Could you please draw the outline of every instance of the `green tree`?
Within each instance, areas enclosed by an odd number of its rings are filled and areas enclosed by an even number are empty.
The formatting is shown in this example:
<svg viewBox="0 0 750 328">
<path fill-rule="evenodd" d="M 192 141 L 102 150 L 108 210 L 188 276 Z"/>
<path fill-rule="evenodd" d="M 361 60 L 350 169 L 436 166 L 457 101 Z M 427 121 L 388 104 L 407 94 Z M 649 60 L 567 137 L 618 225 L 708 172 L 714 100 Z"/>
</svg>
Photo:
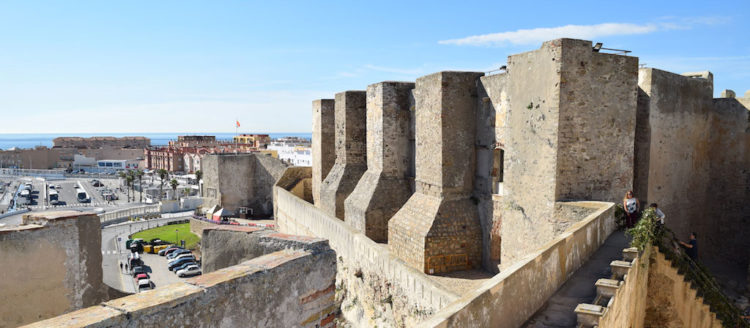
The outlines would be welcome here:
<svg viewBox="0 0 750 328">
<path fill-rule="evenodd" d="M 159 169 L 157 172 L 157 173 L 160 178 L 159 198 L 160 200 L 162 199 L 163 187 L 166 179 L 169 175 L 169 173 L 164 169 Z"/>
<path fill-rule="evenodd" d="M 176 188 L 177 188 L 179 184 L 177 180 L 176 179 L 172 179 L 170 182 L 170 185 L 173 191 L 173 198 L 176 198 L 177 194 L 176 193 Z"/>
<path fill-rule="evenodd" d="M 128 192 L 127 198 L 128 196 L 128 202 L 132 201 L 131 200 L 131 194 L 130 192 L 133 187 L 133 183 L 135 179 L 134 175 L 129 171 L 126 175 L 126 182 L 128 189 L 127 188 Z"/>
</svg>

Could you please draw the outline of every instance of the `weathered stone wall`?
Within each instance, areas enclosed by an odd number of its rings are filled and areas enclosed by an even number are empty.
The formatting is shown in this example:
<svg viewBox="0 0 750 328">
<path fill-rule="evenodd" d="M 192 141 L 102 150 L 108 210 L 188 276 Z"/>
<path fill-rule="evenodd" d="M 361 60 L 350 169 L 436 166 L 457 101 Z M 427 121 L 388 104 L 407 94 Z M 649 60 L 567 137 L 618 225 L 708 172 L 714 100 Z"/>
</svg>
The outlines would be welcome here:
<svg viewBox="0 0 750 328">
<path fill-rule="evenodd" d="M 217 205 L 221 206 L 225 209 L 236 214 L 239 207 L 247 207 L 253 209 L 253 217 L 267 217 L 273 214 L 273 193 L 272 188 L 275 183 L 282 175 L 286 167 L 281 161 L 270 156 L 255 154 L 221 154 L 207 156 L 202 160 L 203 175 L 203 196 L 204 200 L 203 207 L 207 208 Z"/>
<path fill-rule="evenodd" d="M 637 105 L 636 80 L 637 58 L 593 52 L 590 41 L 565 39 L 544 42 L 540 50 L 509 56 L 505 89 L 509 100 L 502 136 L 505 140 L 502 225 L 502 266 L 510 265 L 519 258 L 553 239 L 563 218 L 555 215 L 554 201 L 578 199 L 616 201 L 632 186 L 633 139 L 635 134 L 635 114 Z"/>
<path fill-rule="evenodd" d="M 102 264 L 100 223 L 98 216 L 74 211 L 63 211 L 31 215 L 24 219 L 24 225 L 10 228 L 0 228 L 0 267 L 2 271 L 0 282 L 0 327 L 14 327 L 58 315 L 102 302 L 107 300 L 107 289 L 102 280 Z"/>
<path fill-rule="evenodd" d="M 313 101 L 312 107 L 313 108 L 312 157 L 313 162 L 312 169 L 312 192 L 314 203 L 319 206 L 320 202 L 320 192 L 322 184 L 335 162 L 336 155 L 335 148 L 335 104 L 333 99 L 320 99 Z"/>
<path fill-rule="evenodd" d="M 418 78 L 414 92 L 416 124 L 416 191 L 390 221 L 388 229 L 388 241 L 391 252 L 415 268 L 428 274 L 478 268 L 482 265 L 482 234 L 477 205 L 471 198 L 473 192 L 476 167 L 476 127 L 477 81 L 484 73 L 470 72 L 441 72 Z"/>
<path fill-rule="evenodd" d="M 649 289 L 649 273 L 650 259 L 653 249 L 649 248 L 639 254 L 635 259 L 631 260 L 631 267 L 608 303 L 605 311 L 598 321 L 598 326 L 602 328 L 619 327 L 629 327 L 640 328 L 644 326 L 646 313 L 647 296 Z"/>
<path fill-rule="evenodd" d="M 563 40 L 562 51 L 562 69 L 560 73 L 560 100 L 557 155 L 556 200 L 594 200 L 615 202 L 621 200 L 626 191 L 632 189 L 633 179 L 634 143 L 638 88 L 638 58 L 591 51 L 592 45 L 591 41 L 575 40 Z"/>
<path fill-rule="evenodd" d="M 503 164 L 498 152 L 504 150 L 506 125 L 506 114 L 509 101 L 506 88 L 507 75 L 503 73 L 481 77 L 478 84 L 477 127 L 476 140 L 477 167 L 476 172 L 474 197 L 478 199 L 479 216 L 482 227 L 483 255 L 482 262 L 484 268 L 492 272 L 498 272 L 501 256 L 502 194 Z"/>
<path fill-rule="evenodd" d="M 410 107 L 411 91 L 414 87 L 414 83 L 400 82 L 383 82 L 367 86 L 367 170 L 345 202 L 345 221 L 357 230 L 362 232 L 376 242 L 386 242 L 388 237 L 388 222 L 412 194 L 408 174 L 414 154 L 410 151 Z"/>
<path fill-rule="evenodd" d="M 328 239 L 331 246 L 338 254 L 337 293 L 340 298 L 342 311 L 347 320 L 356 326 L 369 327 L 378 323 L 382 326 L 414 326 L 417 322 L 426 318 L 459 297 L 433 281 L 420 271 L 409 266 L 391 254 L 387 247 L 376 243 L 344 222 L 324 212 L 313 205 L 297 197 L 281 187 L 275 187 L 277 210 L 275 217 L 279 232 L 304 235 Z"/>
<path fill-rule="evenodd" d="M 710 163 L 709 151 L 710 129 L 710 118 L 713 89 L 712 77 L 704 78 L 690 77 L 650 68 L 641 68 L 639 74 L 639 87 L 643 90 L 640 94 L 638 113 L 639 117 L 635 169 L 637 173 L 635 194 L 644 206 L 652 202 L 658 203 L 660 208 L 668 216 L 664 223 L 681 238 L 687 238 L 694 225 L 706 215 L 707 197 L 705 190 L 709 187 Z M 701 254 L 706 250 L 700 248 Z"/>
<path fill-rule="evenodd" d="M 326 177 L 322 184 L 319 207 L 328 213 L 342 220 L 345 220 L 345 211 L 344 202 L 354 189 L 361 177 L 367 169 L 366 146 L 366 91 L 347 91 L 336 94 L 335 99 L 335 135 L 336 157 L 335 163 Z"/>
<path fill-rule="evenodd" d="M 750 190 L 750 97 L 734 99 L 730 98 L 714 99 L 710 125 L 711 137 L 709 141 L 709 184 L 707 190 L 707 215 L 699 219 L 698 224 L 693 224 L 693 229 L 699 233 L 702 255 L 718 259 L 737 267 L 740 272 L 750 264 L 750 237 Z"/>
<path fill-rule="evenodd" d="M 469 293 L 446 307 L 425 322 L 420 323 L 419 327 L 521 327 L 556 291 L 603 243 L 616 228 L 614 220 L 614 204 L 601 202 L 570 202 L 569 206 L 578 206 L 596 209 L 587 218 L 574 224 L 565 232 L 559 235 L 543 248 L 529 254 L 483 284 L 476 290 Z"/>
<path fill-rule="evenodd" d="M 704 302 L 702 297 L 698 296 L 696 290 L 692 288 L 690 283 L 685 280 L 683 275 L 678 272 L 664 256 L 661 252 L 654 250 L 651 257 L 651 263 L 648 270 L 648 294 L 643 301 L 647 303 L 644 323 L 644 327 L 680 327 L 684 326 L 697 327 L 723 327 L 722 323 Z M 621 325 L 613 325 L 612 327 L 618 327 Z"/>
<path fill-rule="evenodd" d="M 502 255 L 501 264 L 504 268 L 553 239 L 553 217 L 555 197 L 555 177 L 557 170 L 557 147 L 560 88 L 560 78 L 562 50 L 562 40 L 545 42 L 539 50 L 509 56 L 507 64 L 507 93 L 510 100 L 506 113 L 505 146 L 502 218 Z"/>
<path fill-rule="evenodd" d="M 327 240 L 304 236 L 295 236 L 283 234 L 265 228 L 237 226 L 215 226 L 203 230 L 201 242 L 202 266 L 203 273 L 208 273 L 250 260 L 257 257 L 286 249 L 298 249 L 315 252 L 320 252 L 329 249 Z"/>
<path fill-rule="evenodd" d="M 266 255 L 226 268 L 164 287 L 111 301 L 34 324 L 28 327 L 239 327 L 248 326 L 271 327 L 333 327 L 336 309 L 334 302 L 336 266 L 335 252 L 330 250 L 316 253 L 300 250 L 284 250 Z"/>
</svg>

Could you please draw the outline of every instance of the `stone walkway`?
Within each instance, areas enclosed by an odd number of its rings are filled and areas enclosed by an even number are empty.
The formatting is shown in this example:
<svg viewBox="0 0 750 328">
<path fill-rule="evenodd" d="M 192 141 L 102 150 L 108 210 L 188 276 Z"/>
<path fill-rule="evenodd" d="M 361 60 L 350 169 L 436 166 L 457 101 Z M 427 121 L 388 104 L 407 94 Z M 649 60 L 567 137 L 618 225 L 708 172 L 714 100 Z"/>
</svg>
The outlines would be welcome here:
<svg viewBox="0 0 750 328">
<path fill-rule="evenodd" d="M 628 240 L 623 231 L 618 230 L 611 234 L 604 243 L 590 258 L 582 267 L 577 270 L 569 280 L 564 283 L 539 311 L 522 326 L 532 328 L 549 327 L 576 327 L 577 322 L 574 310 L 579 303 L 592 303 L 596 296 L 595 281 L 600 278 L 607 278 L 611 276 L 610 261 L 622 259 L 622 250 L 628 246 Z"/>
<path fill-rule="evenodd" d="M 478 288 L 480 284 L 493 277 L 493 274 L 482 270 L 470 270 L 466 271 L 453 272 L 439 275 L 428 275 L 428 277 L 458 295 L 463 295 L 468 292 Z"/>
</svg>

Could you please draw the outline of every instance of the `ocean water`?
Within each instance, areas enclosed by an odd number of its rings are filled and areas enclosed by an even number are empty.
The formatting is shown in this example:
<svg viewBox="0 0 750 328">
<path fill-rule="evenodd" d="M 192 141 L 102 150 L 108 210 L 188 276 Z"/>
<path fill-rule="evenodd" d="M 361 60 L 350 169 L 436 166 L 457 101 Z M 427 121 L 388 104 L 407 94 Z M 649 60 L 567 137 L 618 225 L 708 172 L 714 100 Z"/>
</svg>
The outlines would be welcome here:
<svg viewBox="0 0 750 328">
<path fill-rule="evenodd" d="M 220 140 L 231 140 L 235 133 L 104 133 L 88 134 L 84 133 L 80 134 L 6 134 L 0 133 L 0 149 L 5 150 L 13 147 L 22 148 L 32 148 L 36 146 L 43 146 L 52 147 L 54 138 L 66 136 L 88 137 L 97 136 L 111 136 L 115 137 L 132 136 L 143 136 L 151 139 L 151 145 L 167 145 L 170 140 L 176 140 L 178 135 L 213 135 Z M 312 133 L 308 132 L 304 133 L 293 133 L 267 133 L 271 138 L 292 137 L 311 138 Z"/>
</svg>

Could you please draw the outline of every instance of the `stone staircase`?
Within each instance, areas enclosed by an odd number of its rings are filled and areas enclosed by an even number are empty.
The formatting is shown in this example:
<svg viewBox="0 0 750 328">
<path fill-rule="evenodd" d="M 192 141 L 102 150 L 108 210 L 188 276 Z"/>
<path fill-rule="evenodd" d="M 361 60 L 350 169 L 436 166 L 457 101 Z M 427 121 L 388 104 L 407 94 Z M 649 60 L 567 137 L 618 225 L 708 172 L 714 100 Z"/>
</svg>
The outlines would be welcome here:
<svg viewBox="0 0 750 328">
<path fill-rule="evenodd" d="M 611 277 L 598 279 L 595 284 L 596 288 L 596 297 L 593 302 L 589 304 L 585 303 L 578 304 L 574 310 L 577 316 L 578 323 L 577 327 L 593 327 L 597 326 L 609 307 L 611 306 L 616 295 L 621 286 L 623 286 L 628 273 L 632 266 L 638 256 L 638 250 L 635 248 L 627 248 L 622 250 L 622 260 L 614 260 L 610 263 L 611 273 Z"/>
</svg>

